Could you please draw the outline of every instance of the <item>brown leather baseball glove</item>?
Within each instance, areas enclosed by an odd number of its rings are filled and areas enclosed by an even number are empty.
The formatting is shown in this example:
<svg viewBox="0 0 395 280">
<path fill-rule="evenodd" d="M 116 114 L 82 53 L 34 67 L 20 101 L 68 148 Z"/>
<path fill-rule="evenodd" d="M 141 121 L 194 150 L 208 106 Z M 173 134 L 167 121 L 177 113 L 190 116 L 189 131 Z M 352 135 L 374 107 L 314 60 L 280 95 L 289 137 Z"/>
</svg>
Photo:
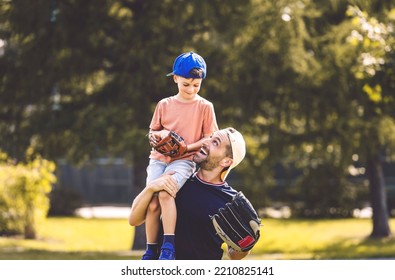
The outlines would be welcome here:
<svg viewBox="0 0 395 280">
<path fill-rule="evenodd" d="M 167 136 L 163 138 L 155 145 L 153 145 L 153 148 L 157 151 L 161 153 L 166 156 L 171 156 L 169 157 L 175 158 L 184 155 L 187 151 L 187 146 L 183 138 L 174 132 L 172 130 Z"/>
</svg>

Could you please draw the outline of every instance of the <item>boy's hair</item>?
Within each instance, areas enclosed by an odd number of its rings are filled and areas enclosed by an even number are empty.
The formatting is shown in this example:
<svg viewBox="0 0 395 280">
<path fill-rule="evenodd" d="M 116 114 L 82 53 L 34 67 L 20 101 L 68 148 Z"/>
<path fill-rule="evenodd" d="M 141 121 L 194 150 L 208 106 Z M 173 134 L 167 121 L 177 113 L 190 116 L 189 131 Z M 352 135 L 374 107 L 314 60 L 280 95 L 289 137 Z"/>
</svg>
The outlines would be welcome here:
<svg viewBox="0 0 395 280">
<path fill-rule="evenodd" d="M 189 73 L 191 77 L 192 76 L 194 78 L 198 78 L 202 79 L 204 77 L 204 73 L 203 69 L 198 68 L 195 68 L 191 69 Z"/>
</svg>

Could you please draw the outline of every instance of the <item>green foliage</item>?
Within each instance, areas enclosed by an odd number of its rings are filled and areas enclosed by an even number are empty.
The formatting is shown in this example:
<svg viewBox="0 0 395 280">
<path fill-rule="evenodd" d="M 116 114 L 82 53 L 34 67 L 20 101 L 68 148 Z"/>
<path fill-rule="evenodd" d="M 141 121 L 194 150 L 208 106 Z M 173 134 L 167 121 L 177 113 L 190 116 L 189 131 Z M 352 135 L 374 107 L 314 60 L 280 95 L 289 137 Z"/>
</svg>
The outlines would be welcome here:
<svg viewBox="0 0 395 280">
<path fill-rule="evenodd" d="M 330 0 L 258 0 L 148 1 L 144 0 L 124 1 L 47 1 L 39 0 L 33 4 L 22 1 L 7 1 L 0 6 L 0 39 L 3 43 L 0 52 L 0 144 L 14 158 L 21 159 L 27 146 L 31 145 L 46 158 L 53 160 L 60 158 L 81 162 L 101 156 L 121 156 L 133 162 L 137 182 L 144 182 L 144 169 L 149 148 L 145 137 L 154 106 L 158 100 L 176 93 L 175 84 L 164 75 L 170 71 L 174 58 L 182 51 L 195 50 L 204 57 L 208 65 L 208 74 L 200 93 L 213 102 L 220 127 L 232 126 L 241 130 L 246 137 L 248 147 L 247 158 L 236 170 L 239 180 L 235 186 L 243 188 L 262 206 L 270 202 L 269 191 L 277 186 L 276 167 L 281 166 L 290 174 L 295 167 L 311 177 L 325 175 L 320 172 L 313 176 L 316 166 L 330 166 L 339 171 L 338 181 L 342 183 L 355 155 L 363 164 L 369 157 L 386 149 L 388 159 L 395 158 L 394 135 L 394 70 L 393 1 Z M 326 192 L 330 185 L 318 184 L 316 188 Z M 296 178 L 290 176 L 285 179 L 290 183 Z"/>
<path fill-rule="evenodd" d="M 376 138 L 368 139 L 377 141 L 369 146 L 372 146 L 375 144 L 380 147 L 384 147 L 387 151 L 389 158 L 393 158 L 395 149 L 393 138 L 394 124 L 395 116 L 393 108 L 395 103 L 395 99 L 393 94 L 395 90 L 394 66 L 395 60 L 394 53 L 395 43 L 393 26 L 395 9 L 384 9 L 378 16 L 382 15 L 382 21 L 373 15 L 354 6 L 350 6 L 346 13 L 351 17 L 354 30 L 348 38 L 349 44 L 354 46 L 358 54 L 358 63 L 354 66 L 353 71 L 354 75 L 362 84 L 362 91 L 366 96 L 368 100 L 363 111 L 363 117 L 371 120 L 374 125 L 370 127 L 367 123 L 367 132 L 371 135 L 376 135 Z"/>
<path fill-rule="evenodd" d="M 351 181 L 346 178 L 341 168 L 327 164 L 322 164 L 315 167 L 309 168 L 297 182 L 295 186 L 289 190 L 291 199 L 290 203 L 293 207 L 292 216 L 300 218 L 339 218 L 352 217 L 354 209 L 363 207 L 363 202 L 368 201 L 368 189 L 363 180 L 360 182 L 356 180 Z"/>
<path fill-rule="evenodd" d="M 27 238 L 35 238 L 39 226 L 46 218 L 49 207 L 49 200 L 48 195 L 51 190 L 51 184 L 55 182 L 55 177 L 53 173 L 55 169 L 55 164 L 38 156 L 34 158 L 29 158 L 26 164 L 20 163 L 16 163 L 8 159 L 4 153 L 0 162 L 0 234 L 22 234 Z"/>
</svg>

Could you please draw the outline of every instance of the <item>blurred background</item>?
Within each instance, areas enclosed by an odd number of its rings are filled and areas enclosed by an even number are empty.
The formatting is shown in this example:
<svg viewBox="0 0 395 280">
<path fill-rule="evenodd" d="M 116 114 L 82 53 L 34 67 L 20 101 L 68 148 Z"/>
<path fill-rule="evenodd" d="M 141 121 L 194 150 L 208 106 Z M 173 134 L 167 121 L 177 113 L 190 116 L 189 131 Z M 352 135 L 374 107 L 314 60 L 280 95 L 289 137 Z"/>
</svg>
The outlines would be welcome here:
<svg viewBox="0 0 395 280">
<path fill-rule="evenodd" d="M 83 206 L 111 205 L 127 207 L 144 186 L 150 148 L 146 136 L 155 105 L 160 99 L 176 94 L 177 89 L 172 79 L 165 75 L 171 71 L 174 59 L 182 52 L 194 51 L 203 56 L 207 64 L 207 76 L 199 93 L 214 104 L 218 123 L 221 128 L 232 126 L 244 133 L 247 143 L 247 157 L 229 177 L 229 183 L 246 194 L 259 211 L 262 218 L 305 219 L 309 220 L 365 217 L 372 221 L 363 236 L 379 240 L 391 236 L 390 222 L 395 209 L 395 25 L 395 0 L 203 0 L 199 1 L 173 0 L 154 1 L 134 0 L 52 0 L 22 1 L 0 0 L 0 234 L 7 236 L 20 234 L 32 239 L 39 237 L 39 225 L 49 217 L 72 216 Z M 136 229 L 131 247 L 141 249 L 144 245 L 144 234 Z"/>
</svg>

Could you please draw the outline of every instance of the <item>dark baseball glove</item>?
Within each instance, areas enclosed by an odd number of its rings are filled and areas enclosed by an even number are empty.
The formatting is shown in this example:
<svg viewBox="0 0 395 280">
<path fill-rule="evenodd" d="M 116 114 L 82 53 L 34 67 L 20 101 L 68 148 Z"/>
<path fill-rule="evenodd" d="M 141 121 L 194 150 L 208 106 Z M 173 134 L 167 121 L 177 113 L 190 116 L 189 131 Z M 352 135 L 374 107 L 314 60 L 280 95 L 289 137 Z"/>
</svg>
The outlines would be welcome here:
<svg viewBox="0 0 395 280">
<path fill-rule="evenodd" d="M 245 252 L 251 250 L 258 240 L 260 236 L 260 231 L 261 221 L 252 205 L 242 192 L 238 192 L 231 202 L 227 203 L 224 207 L 219 209 L 217 214 L 213 215 L 211 218 L 215 229 L 220 238 L 229 246 L 235 250 Z"/>
<path fill-rule="evenodd" d="M 153 146 L 154 149 L 164 155 L 174 158 L 184 155 L 187 151 L 187 146 L 183 138 L 174 132 L 172 130 L 168 135 L 160 140 L 157 144 Z"/>
</svg>

